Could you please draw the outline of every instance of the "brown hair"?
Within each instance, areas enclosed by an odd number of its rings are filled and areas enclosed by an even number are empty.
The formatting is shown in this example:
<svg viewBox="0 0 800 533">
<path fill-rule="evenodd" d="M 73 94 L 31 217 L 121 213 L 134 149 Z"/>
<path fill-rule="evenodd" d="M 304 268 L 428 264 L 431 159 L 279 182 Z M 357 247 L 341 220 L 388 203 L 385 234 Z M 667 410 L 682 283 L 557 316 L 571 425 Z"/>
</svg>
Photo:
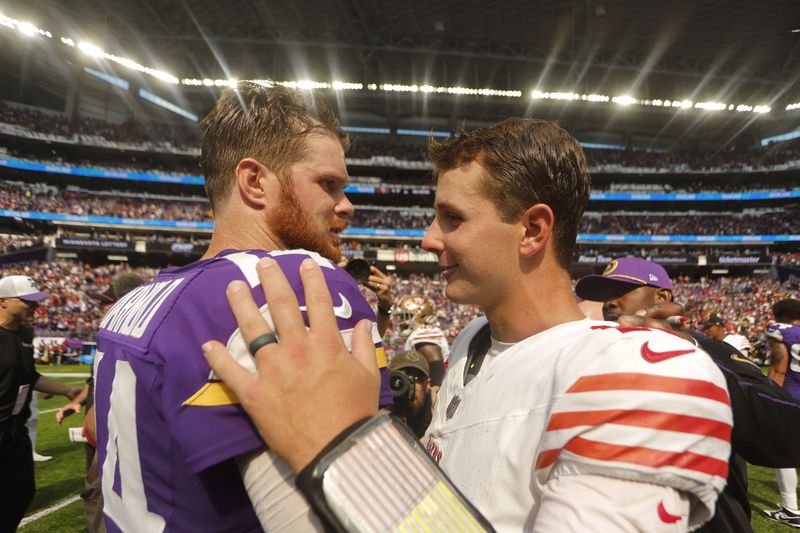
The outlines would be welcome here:
<svg viewBox="0 0 800 533">
<path fill-rule="evenodd" d="M 315 131 L 326 132 L 335 136 L 346 150 L 349 146 L 347 134 L 339 130 L 339 123 L 331 108 L 318 92 L 304 93 L 279 86 L 266 86 L 250 82 L 240 82 L 235 89 L 225 89 L 211 111 L 201 120 L 202 148 L 200 163 L 205 179 L 205 189 L 214 211 L 228 197 L 233 186 L 232 176 L 237 165 L 242 159 L 251 157 L 259 161 L 283 178 L 289 167 L 306 156 L 306 136 Z"/>
<path fill-rule="evenodd" d="M 553 210 L 555 221 L 553 233 L 559 263 L 566 269 L 570 268 L 580 221 L 588 201 L 591 182 L 584 154 L 577 140 L 553 122 L 530 119 L 509 118 L 492 126 L 467 133 L 462 129 L 449 139 L 441 143 L 430 140 L 428 150 L 433 166 L 433 175 L 436 180 L 445 172 L 473 160 L 485 169 L 487 174 L 482 181 L 482 190 L 495 206 L 504 222 L 515 222 L 530 206 L 543 202 Z"/>
<path fill-rule="evenodd" d="M 794 299 L 786 299 L 776 302 L 772 307 L 772 311 L 776 321 L 785 323 L 792 322 L 796 320 L 800 320 L 800 300 Z"/>
</svg>

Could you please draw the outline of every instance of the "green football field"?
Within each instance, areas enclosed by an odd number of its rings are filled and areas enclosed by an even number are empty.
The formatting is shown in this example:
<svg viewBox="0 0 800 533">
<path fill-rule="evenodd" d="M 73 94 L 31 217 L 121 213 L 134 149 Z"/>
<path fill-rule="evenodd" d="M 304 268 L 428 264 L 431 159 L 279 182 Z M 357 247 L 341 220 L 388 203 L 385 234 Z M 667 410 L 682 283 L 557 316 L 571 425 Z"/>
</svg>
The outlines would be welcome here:
<svg viewBox="0 0 800 533">
<path fill-rule="evenodd" d="M 83 444 L 69 442 L 67 428 L 82 425 L 82 415 L 74 415 L 66 420 L 62 426 L 57 425 L 54 418 L 55 409 L 67 402 L 63 397 L 39 401 L 40 413 L 37 448 L 40 454 L 54 456 L 51 461 L 36 463 L 36 474 L 37 492 L 25 520 L 33 519 L 18 530 L 22 533 L 69 533 L 86 531 L 82 509 L 82 500 L 78 499 L 69 503 L 71 498 L 76 498 L 82 488 L 85 463 Z M 750 478 L 750 499 L 753 515 L 752 524 L 755 532 L 787 532 L 793 529 L 769 521 L 758 515 L 758 509 L 773 508 L 779 500 L 773 469 L 751 466 L 749 470 Z M 63 373 L 88 372 L 88 366 L 69 365 L 60 367 L 51 366 L 39 368 L 42 372 L 59 372 Z M 78 386 L 86 380 L 79 377 L 57 377 L 61 381 Z"/>
</svg>

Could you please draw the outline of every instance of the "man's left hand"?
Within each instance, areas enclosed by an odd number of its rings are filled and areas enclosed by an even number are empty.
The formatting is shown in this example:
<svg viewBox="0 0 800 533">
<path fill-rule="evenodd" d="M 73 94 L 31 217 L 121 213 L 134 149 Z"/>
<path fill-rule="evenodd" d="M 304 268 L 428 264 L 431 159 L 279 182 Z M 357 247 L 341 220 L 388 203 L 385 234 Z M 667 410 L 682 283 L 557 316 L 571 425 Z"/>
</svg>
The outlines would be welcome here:
<svg viewBox="0 0 800 533">
<path fill-rule="evenodd" d="M 683 316 L 684 308 L 680 305 L 674 302 L 663 302 L 651 306 L 638 312 L 634 315 L 623 315 L 618 317 L 617 321 L 620 325 L 628 327 L 646 327 L 666 330 L 671 331 L 683 337 L 688 340 L 693 340 L 686 325 L 687 319 Z"/>
</svg>

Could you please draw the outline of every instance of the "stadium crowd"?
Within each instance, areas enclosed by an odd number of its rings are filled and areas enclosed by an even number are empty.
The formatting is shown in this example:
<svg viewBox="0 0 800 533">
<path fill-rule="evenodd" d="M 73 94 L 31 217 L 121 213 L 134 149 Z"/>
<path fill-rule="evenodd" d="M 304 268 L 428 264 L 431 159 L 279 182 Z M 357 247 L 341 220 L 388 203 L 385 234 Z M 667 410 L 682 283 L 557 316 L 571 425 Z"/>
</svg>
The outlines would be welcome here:
<svg viewBox="0 0 800 533">
<path fill-rule="evenodd" d="M 58 260 L 47 262 L 32 262 L 3 269 L 3 275 L 23 274 L 31 276 L 51 297 L 37 309 L 34 325 L 39 336 L 69 336 L 85 339 L 92 337 L 99 323 L 100 309 L 86 294 L 105 289 L 111 280 L 120 273 L 132 271 L 149 280 L 157 274 L 157 268 L 132 268 L 123 263 L 97 265 L 71 260 Z M 728 325 L 728 330 L 746 335 L 754 346 L 764 346 L 764 333 L 771 322 L 770 306 L 776 301 L 794 296 L 797 288 L 763 277 L 717 277 L 692 280 L 685 277 L 675 277 L 675 299 L 683 306 L 694 327 L 700 331 L 703 322 L 713 315 L 721 317 Z M 479 313 L 476 307 L 453 304 L 444 296 L 444 278 L 440 275 L 411 274 L 407 276 L 393 276 L 392 296 L 396 302 L 405 295 L 424 294 L 432 301 L 438 323 L 450 341 L 454 340 L 460 330 Z M 400 324 L 394 323 L 384 341 L 390 354 L 402 350 L 407 333 Z M 376 305 L 376 297 L 372 291 L 364 289 L 363 293 L 372 305 Z M 786 254 L 787 261 L 790 255 L 796 259 L 797 254 Z"/>
<path fill-rule="evenodd" d="M 106 140 L 127 143 L 151 143 L 155 140 L 162 145 L 183 148 L 195 147 L 199 145 L 199 133 L 196 128 L 175 126 L 157 123 L 141 124 L 131 120 L 120 123 L 114 123 L 95 118 L 76 116 L 68 118 L 60 114 L 48 113 L 26 107 L 13 106 L 0 102 L 0 122 L 24 127 L 39 133 L 66 136 L 79 136 L 102 137 Z"/>
<path fill-rule="evenodd" d="M 751 235 L 774 234 L 796 234 L 800 229 L 796 214 L 790 211 L 780 211 L 776 210 L 718 214 L 692 212 L 689 217 L 687 213 L 642 213 L 612 214 L 586 213 L 582 221 L 581 232 L 588 233 L 657 235 L 673 234 L 698 235 L 724 235 L 747 234 Z"/>
<path fill-rule="evenodd" d="M 163 196 L 117 191 L 95 191 L 71 186 L 63 189 L 49 184 L 0 180 L 0 209 L 77 215 L 108 216 L 154 220 L 211 221 L 212 215 L 208 202 L 202 197 Z M 712 235 L 735 234 L 795 234 L 800 230 L 793 211 L 773 210 L 716 213 L 712 212 L 692 212 L 690 217 L 685 212 L 609 213 L 589 212 L 584 216 L 581 231 L 587 233 L 632 234 L 654 235 L 661 234 L 689 234 Z M 350 224 L 359 228 L 426 229 L 432 221 L 433 210 L 417 208 L 382 208 L 374 206 L 358 206 Z"/>
<path fill-rule="evenodd" d="M 83 262 L 64 260 L 38 261 L 2 268 L 3 275 L 24 275 L 32 277 L 43 291 L 49 293 L 49 298 L 37 308 L 33 324 L 38 336 L 74 336 L 78 338 L 91 338 L 97 329 L 101 315 L 100 307 L 86 295 L 91 292 L 101 292 L 107 288 L 113 278 L 123 272 L 134 271 L 146 279 L 153 279 L 158 269 L 146 268 L 131 269 L 125 263 L 111 263 L 98 266 Z"/>
<path fill-rule="evenodd" d="M 589 164 L 594 172 L 613 172 L 629 170 L 641 170 L 678 173 L 701 172 L 743 172 L 800 166 L 800 149 L 796 143 L 788 142 L 755 150 L 732 150 L 715 153 L 702 153 L 690 151 L 654 151 L 623 149 L 585 149 Z M 29 107 L 13 106 L 0 102 L 0 123 L 21 127 L 37 133 L 72 137 L 79 136 L 88 140 L 99 137 L 108 141 L 129 144 L 142 144 L 157 147 L 167 152 L 175 148 L 183 150 L 199 148 L 199 131 L 195 126 L 150 122 L 146 126 L 131 119 L 120 123 L 114 123 L 91 117 L 75 116 L 68 118 L 58 113 L 44 111 Z M 418 142 L 392 142 L 370 139 L 353 132 L 354 141 L 348 155 L 349 159 L 366 161 L 377 156 L 384 156 L 399 161 L 425 162 L 427 157 L 425 136 L 418 137 Z"/>
<path fill-rule="evenodd" d="M 41 183 L 29 183 L 0 180 L 0 209 L 79 215 L 106 216 L 159 220 L 204 221 L 211 220 L 210 204 L 203 198 L 193 197 L 159 196 L 117 191 L 105 191 L 99 192 L 70 187 L 64 189 Z"/>
</svg>

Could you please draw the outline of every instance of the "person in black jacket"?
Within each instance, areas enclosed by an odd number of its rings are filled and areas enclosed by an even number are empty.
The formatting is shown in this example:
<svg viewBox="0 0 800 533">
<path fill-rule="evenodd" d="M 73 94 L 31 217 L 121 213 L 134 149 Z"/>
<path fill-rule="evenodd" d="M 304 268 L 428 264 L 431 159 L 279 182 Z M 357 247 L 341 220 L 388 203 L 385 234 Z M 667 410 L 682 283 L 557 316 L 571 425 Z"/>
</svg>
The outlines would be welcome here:
<svg viewBox="0 0 800 533">
<path fill-rule="evenodd" d="M 24 348 L 19 332 L 23 324 L 31 322 L 38 303 L 47 298 L 47 294 L 38 290 L 34 281 L 26 276 L 7 276 L 0 279 L 0 503 L 0 532 L 15 531 L 35 493 L 33 451 L 26 424 L 30 411 L 29 405 L 33 391 L 64 395 L 72 400 L 80 390 L 41 375 L 36 371 L 31 353 Z"/>
<path fill-rule="evenodd" d="M 684 329 L 681 318 L 682 308 L 673 302 L 673 289 L 667 273 L 660 265 L 640 258 L 625 258 L 612 261 L 603 274 L 587 276 L 578 281 L 575 290 L 578 297 L 587 300 L 603 302 L 603 315 L 606 320 L 619 321 L 629 325 L 643 325 L 675 329 L 692 338 L 716 363 L 726 378 L 734 420 L 732 436 L 732 451 L 729 463 L 728 484 L 718 500 L 714 518 L 698 530 L 705 532 L 751 532 L 746 462 L 768 467 L 797 467 L 800 462 L 800 403 L 761 373 L 759 368 L 731 345 Z M 624 276 L 620 275 L 616 265 L 622 261 L 628 266 Z"/>
</svg>

